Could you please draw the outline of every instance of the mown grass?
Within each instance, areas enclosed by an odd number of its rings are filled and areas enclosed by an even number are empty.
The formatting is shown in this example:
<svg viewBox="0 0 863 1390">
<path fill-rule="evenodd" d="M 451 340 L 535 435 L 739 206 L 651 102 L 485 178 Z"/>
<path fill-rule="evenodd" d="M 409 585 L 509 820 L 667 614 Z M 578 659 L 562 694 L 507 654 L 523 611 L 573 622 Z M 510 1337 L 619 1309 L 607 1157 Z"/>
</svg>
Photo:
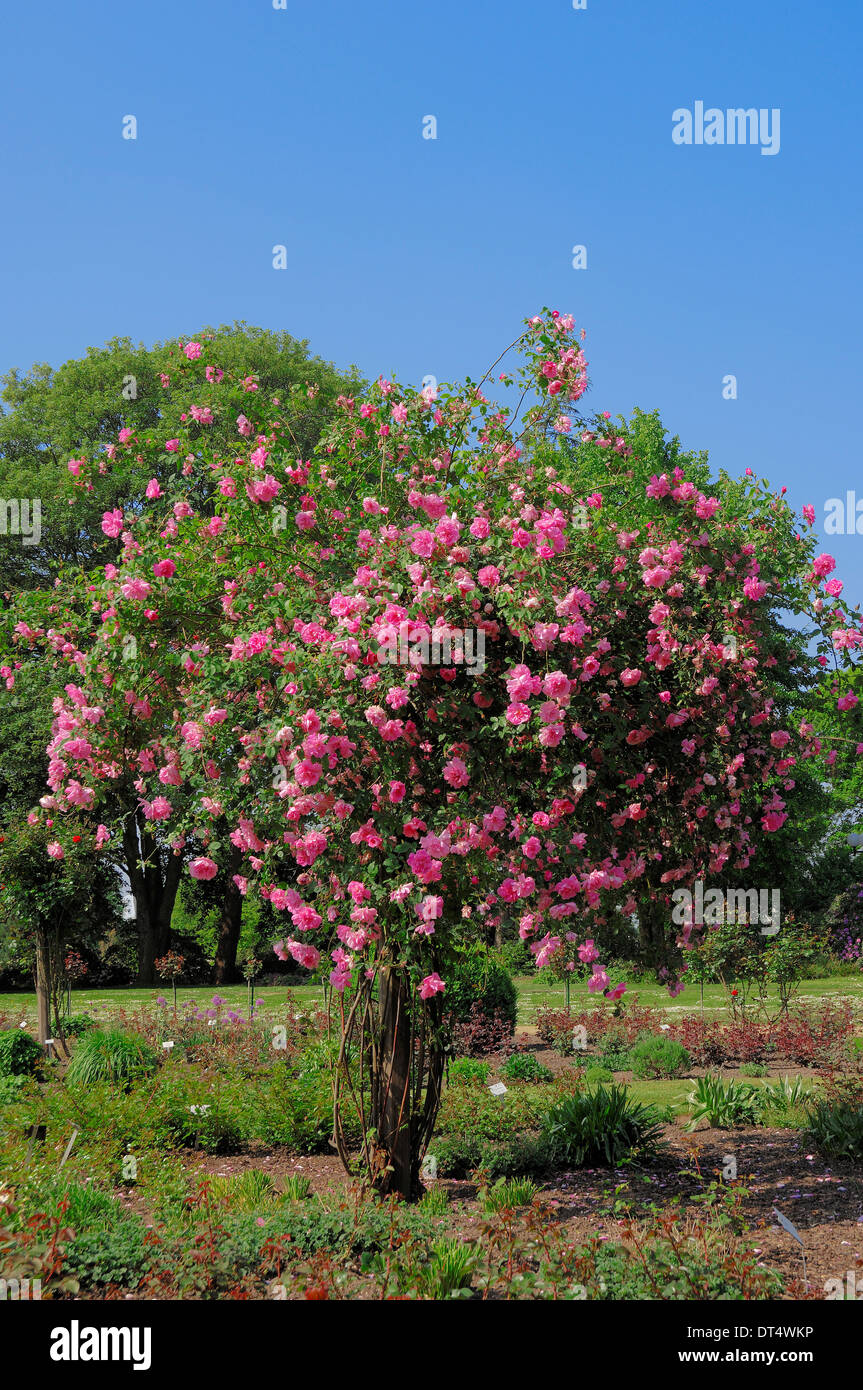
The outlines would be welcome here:
<svg viewBox="0 0 863 1390">
<path fill-rule="evenodd" d="M 171 985 L 153 989 L 136 987 L 93 989 L 86 986 L 72 990 L 72 1013 L 95 1012 L 102 1016 L 116 1010 L 150 1009 L 160 994 L 172 1008 Z M 517 976 L 519 1026 L 534 1024 L 538 1007 L 564 1008 L 565 1002 L 564 984 L 533 976 Z M 700 1011 L 702 1004 L 701 988 L 694 984 L 688 985 L 673 1001 L 663 986 L 650 982 L 629 984 L 628 997 L 637 994 L 640 1004 L 675 1014 Z M 863 969 L 855 975 L 832 976 L 801 981 L 796 997 L 803 1002 L 831 996 L 847 996 L 863 1007 L 863 974 Z M 324 1001 L 321 985 L 300 985 L 295 987 L 267 986 L 255 990 L 263 1011 L 283 1008 L 289 1003 L 302 1011 Z M 243 1013 L 247 1007 L 247 986 L 243 984 L 216 987 L 211 985 L 178 988 L 178 1009 L 189 999 L 204 1009 L 210 1007 L 213 994 L 219 994 L 227 1007 Z M 16 1021 L 34 1022 L 36 1013 L 35 994 L 26 992 L 0 993 L 0 1014 L 17 1015 Z M 727 991 L 717 983 L 704 986 L 703 1005 L 705 1013 L 720 1015 L 730 1012 Z M 602 1001 L 588 995 L 584 983 L 574 982 L 571 987 L 571 1006 L 576 1009 L 599 1007 Z M 772 986 L 767 993 L 767 1004 L 778 1003 L 778 992 Z"/>
<path fill-rule="evenodd" d="M 550 982 L 539 976 L 522 976 L 517 979 L 518 993 L 519 1025 L 529 1025 L 534 1023 L 538 1007 L 565 1008 L 565 990 L 562 982 Z M 696 984 L 690 984 L 672 1001 L 665 987 L 652 982 L 638 984 L 629 982 L 626 998 L 636 994 L 640 1004 L 675 1014 L 700 1011 L 702 1003 L 701 988 Z M 801 981 L 795 996 L 803 1002 L 829 996 L 846 996 L 863 1005 L 863 969 L 855 975 L 832 976 Z M 706 984 L 703 998 L 705 1014 L 718 1015 L 730 1012 L 728 994 L 720 984 Z M 588 995 L 584 984 L 573 982 L 570 991 L 571 1007 L 579 1009 L 599 1007 L 602 1001 Z M 766 996 L 768 1004 L 778 1003 L 778 991 L 771 985 Z"/>
</svg>

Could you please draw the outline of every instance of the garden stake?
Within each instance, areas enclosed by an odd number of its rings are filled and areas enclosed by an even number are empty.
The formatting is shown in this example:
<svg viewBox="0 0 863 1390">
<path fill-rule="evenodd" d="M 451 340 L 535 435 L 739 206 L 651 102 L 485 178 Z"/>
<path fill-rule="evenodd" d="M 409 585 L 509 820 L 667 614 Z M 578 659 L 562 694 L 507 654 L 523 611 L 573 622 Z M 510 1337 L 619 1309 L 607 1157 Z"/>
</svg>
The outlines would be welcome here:
<svg viewBox="0 0 863 1390">
<path fill-rule="evenodd" d="M 60 1169 L 62 1169 L 70 1154 L 75 1141 L 79 1132 L 77 1129 L 74 1129 L 60 1163 Z"/>
<path fill-rule="evenodd" d="M 44 1143 L 46 1138 L 46 1133 L 47 1127 L 43 1124 L 35 1124 L 30 1126 L 27 1132 L 29 1135 L 29 1143 L 24 1165 L 26 1169 L 31 1161 L 36 1142 Z"/>
<path fill-rule="evenodd" d="M 774 1207 L 774 1214 L 782 1227 L 798 1242 L 801 1248 L 801 1253 L 803 1265 L 803 1271 L 804 1285 L 808 1290 L 808 1283 L 806 1265 L 805 1251 L 802 1238 L 792 1222 Z"/>
</svg>

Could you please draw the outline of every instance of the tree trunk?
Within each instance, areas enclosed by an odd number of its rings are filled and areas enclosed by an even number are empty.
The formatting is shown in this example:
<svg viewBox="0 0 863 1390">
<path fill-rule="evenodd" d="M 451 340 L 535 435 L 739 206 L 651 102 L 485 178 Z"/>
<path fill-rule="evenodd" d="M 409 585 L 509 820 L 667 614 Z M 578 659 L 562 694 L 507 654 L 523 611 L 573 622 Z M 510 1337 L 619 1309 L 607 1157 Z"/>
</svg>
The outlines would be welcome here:
<svg viewBox="0 0 863 1390">
<path fill-rule="evenodd" d="M 669 908 L 663 903 L 648 898 L 638 904 L 638 920 L 639 940 L 643 961 L 655 970 L 667 964 L 668 954 Z"/>
<path fill-rule="evenodd" d="M 235 849 L 230 857 L 227 873 L 227 881 L 217 928 L 217 942 L 213 976 L 213 984 L 220 985 L 235 983 L 239 978 L 236 961 L 242 923 L 243 897 L 232 876 L 239 870 L 242 859 L 241 852 Z"/>
<path fill-rule="evenodd" d="M 36 965 L 35 978 L 37 1002 L 37 1019 L 38 1041 L 44 1044 L 51 1035 L 51 964 L 52 954 L 48 931 L 38 926 L 36 934 Z"/>
<path fill-rule="evenodd" d="M 124 825 L 123 844 L 126 868 L 135 902 L 138 943 L 138 985 L 150 986 L 156 984 L 155 961 L 169 949 L 171 920 L 182 868 L 182 857 L 161 849 L 152 836 L 146 834 L 140 813 L 127 817 Z"/>
<path fill-rule="evenodd" d="M 379 1065 L 380 1072 L 379 1123 L 379 1141 L 386 1156 L 388 1169 L 381 1182 L 381 1190 L 387 1193 L 397 1193 L 408 1200 L 413 1196 L 414 1178 L 412 1171 L 410 1093 L 410 1018 L 405 980 L 402 972 L 389 967 L 382 967 L 379 976 L 380 1040 Z"/>
</svg>

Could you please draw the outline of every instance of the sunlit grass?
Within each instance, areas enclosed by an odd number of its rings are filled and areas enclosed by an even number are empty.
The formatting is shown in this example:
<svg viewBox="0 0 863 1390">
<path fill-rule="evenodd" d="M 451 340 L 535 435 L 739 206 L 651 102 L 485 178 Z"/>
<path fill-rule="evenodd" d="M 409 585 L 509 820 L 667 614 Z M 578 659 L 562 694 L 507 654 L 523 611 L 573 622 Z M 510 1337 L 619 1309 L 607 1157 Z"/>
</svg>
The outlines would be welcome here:
<svg viewBox="0 0 863 1390">
<path fill-rule="evenodd" d="M 538 1007 L 565 1008 L 565 988 L 563 982 L 545 980 L 540 976 L 522 976 L 517 978 L 518 994 L 518 1023 L 525 1026 L 534 1023 Z M 672 1000 L 665 987 L 652 982 L 638 983 L 628 982 L 627 998 L 637 995 L 640 1004 L 675 1014 L 699 1012 L 703 1005 L 700 985 L 690 984 Z M 795 997 L 803 1001 L 811 1001 L 823 997 L 848 997 L 863 1005 L 863 970 L 856 975 L 834 976 L 801 981 Z M 729 1012 L 728 994 L 720 984 L 708 984 L 704 986 L 703 1003 L 705 1014 L 716 1015 Z M 570 1001 L 572 1009 L 599 1007 L 602 1001 L 589 995 L 583 982 L 573 981 L 570 987 Z M 778 1003 L 778 991 L 771 986 L 767 994 L 767 1004 Z"/>
</svg>

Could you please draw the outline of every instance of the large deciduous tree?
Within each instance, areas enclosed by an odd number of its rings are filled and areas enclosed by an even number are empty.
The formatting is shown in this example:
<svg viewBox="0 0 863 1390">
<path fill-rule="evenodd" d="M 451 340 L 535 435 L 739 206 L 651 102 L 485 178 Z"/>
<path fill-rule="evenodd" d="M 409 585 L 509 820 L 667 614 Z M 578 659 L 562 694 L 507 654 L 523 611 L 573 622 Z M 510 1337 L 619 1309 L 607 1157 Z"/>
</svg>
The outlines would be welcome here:
<svg viewBox="0 0 863 1390">
<path fill-rule="evenodd" d="M 199 333 L 210 361 L 202 361 L 184 351 L 184 340 L 144 345 L 120 337 L 56 368 L 37 363 L 26 374 L 14 369 L 0 379 L 0 497 L 24 503 L 31 522 L 38 504 L 40 523 L 25 545 L 10 538 L 0 549 L 0 598 L 10 629 L 17 615 L 16 592 L 33 591 L 30 620 L 40 632 L 49 630 L 67 594 L 85 598 L 64 621 L 64 635 L 78 652 L 90 642 L 84 573 L 115 558 L 118 532 L 102 523 L 105 513 L 135 515 L 147 501 L 147 493 L 175 474 L 177 458 L 164 443 L 182 436 L 189 457 L 198 457 L 202 449 L 227 452 L 237 437 L 237 419 L 259 398 L 278 410 L 286 442 L 299 458 L 312 450 L 339 394 L 362 385 L 355 369 L 342 372 L 308 352 L 308 344 L 286 334 L 237 323 Z M 118 833 L 113 842 L 134 896 L 139 944 L 139 983 L 154 984 L 153 960 L 166 951 L 181 864 L 179 857 L 143 811 L 130 777 L 115 780 L 110 817 Z M 227 876 L 217 979 L 233 978 L 242 904 Z M 62 688 L 48 677 L 28 692 L 38 727 Z M 122 446 L 128 438 L 158 439 L 158 448 L 142 452 Z M 200 493 L 192 480 L 188 490 L 196 507 L 210 507 L 208 484 Z"/>
</svg>

